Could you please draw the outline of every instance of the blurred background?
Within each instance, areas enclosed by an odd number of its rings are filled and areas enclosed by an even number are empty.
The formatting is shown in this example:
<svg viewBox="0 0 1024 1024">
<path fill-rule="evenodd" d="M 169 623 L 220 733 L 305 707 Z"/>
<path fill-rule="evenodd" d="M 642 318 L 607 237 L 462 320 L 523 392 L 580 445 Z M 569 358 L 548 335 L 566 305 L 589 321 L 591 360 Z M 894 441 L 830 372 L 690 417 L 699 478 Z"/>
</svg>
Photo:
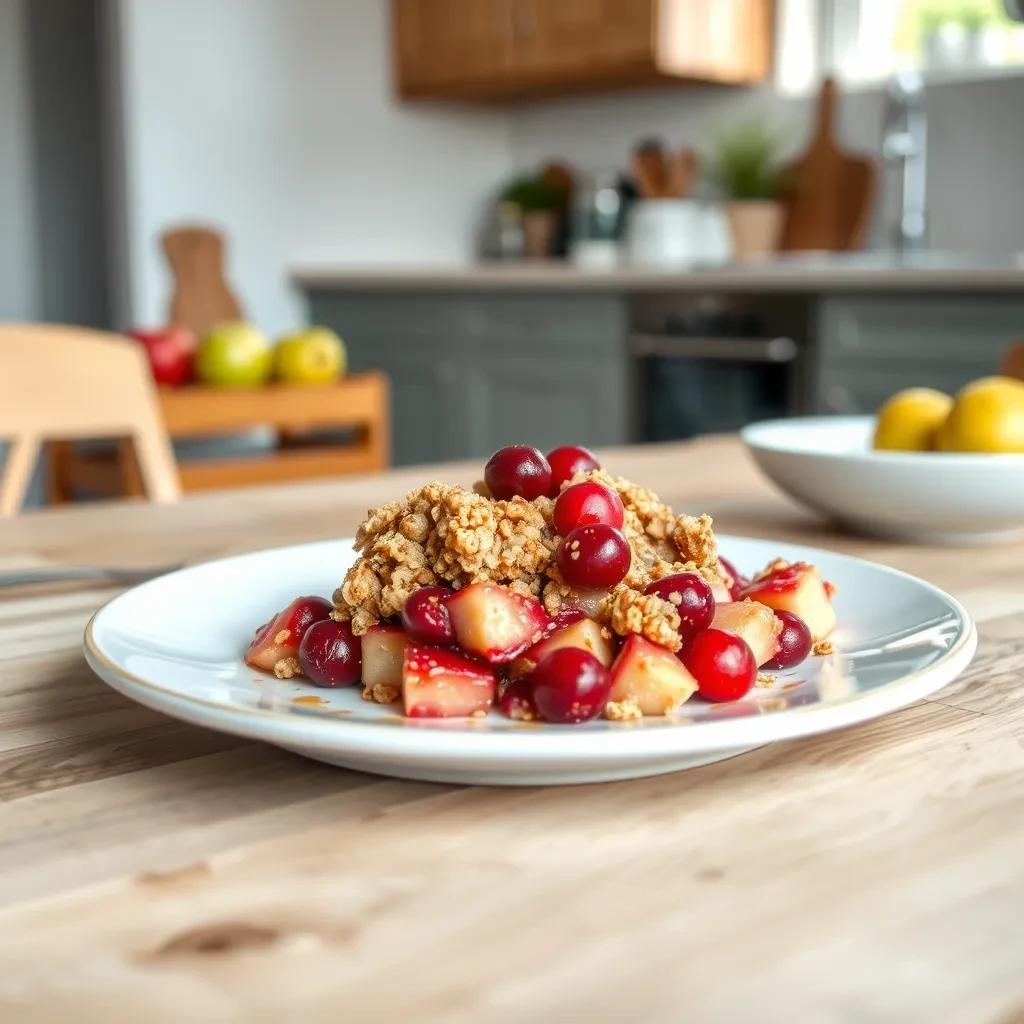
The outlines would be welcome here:
<svg viewBox="0 0 1024 1024">
<path fill-rule="evenodd" d="M 1024 336 L 1024 119 L 1024 28 L 1013 0 L 316 0 L 0 0 L 0 321 L 126 331 L 152 364 L 161 425 L 171 437 L 185 490 L 371 471 L 391 465 L 485 455 L 506 442 L 607 444 L 667 440 L 736 429 L 757 418 L 808 412 L 873 412 L 890 393 L 913 384 L 953 390 L 973 378 L 1018 365 L 1015 339 Z M 82 443 L 86 428 L 72 423 L 34 471 L 29 503 L 142 490 L 144 482 L 121 448 Z M 87 368 L 88 356 L 70 340 L 67 359 L 18 363 L 45 397 L 59 365 Z"/>
</svg>

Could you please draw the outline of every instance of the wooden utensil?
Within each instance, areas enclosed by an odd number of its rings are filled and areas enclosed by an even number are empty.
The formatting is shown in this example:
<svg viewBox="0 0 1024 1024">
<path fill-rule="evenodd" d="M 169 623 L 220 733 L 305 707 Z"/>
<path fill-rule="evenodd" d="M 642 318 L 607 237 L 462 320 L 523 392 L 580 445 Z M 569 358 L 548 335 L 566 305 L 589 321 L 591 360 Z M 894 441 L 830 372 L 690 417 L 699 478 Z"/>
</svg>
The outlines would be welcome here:
<svg viewBox="0 0 1024 1024">
<path fill-rule="evenodd" d="M 656 140 L 648 140 L 639 144 L 632 154 L 631 167 L 633 177 L 638 191 L 643 198 L 650 199 L 665 197 L 668 177 L 667 163 L 662 145 Z"/>
<path fill-rule="evenodd" d="M 1005 355 L 1000 368 L 1001 374 L 1024 381 L 1024 341 L 1019 341 L 1012 344 Z"/>
<path fill-rule="evenodd" d="M 669 154 L 667 173 L 666 195 L 675 198 L 686 198 L 689 194 L 696 179 L 698 167 L 698 155 L 692 148 L 684 147 Z"/>
<path fill-rule="evenodd" d="M 876 190 L 877 171 L 874 161 L 867 157 L 849 153 L 840 146 L 834 133 L 838 93 L 834 79 L 826 78 L 822 83 L 817 109 L 816 128 L 805 153 L 785 169 L 793 190 L 788 200 L 781 249 L 786 250 L 850 250 L 861 246 L 869 219 Z"/>
</svg>

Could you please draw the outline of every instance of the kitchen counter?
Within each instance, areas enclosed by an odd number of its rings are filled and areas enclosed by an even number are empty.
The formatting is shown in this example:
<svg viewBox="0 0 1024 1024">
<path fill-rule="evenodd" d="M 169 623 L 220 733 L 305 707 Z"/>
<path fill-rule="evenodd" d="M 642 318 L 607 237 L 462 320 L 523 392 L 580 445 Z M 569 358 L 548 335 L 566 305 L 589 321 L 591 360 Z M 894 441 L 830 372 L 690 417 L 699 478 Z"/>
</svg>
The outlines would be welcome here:
<svg viewBox="0 0 1024 1024">
<path fill-rule="evenodd" d="M 1024 262 L 968 260 L 954 264 L 941 254 L 924 254 L 898 262 L 885 254 L 869 253 L 795 257 L 716 268 L 668 270 L 626 266 L 607 270 L 584 270 L 560 261 L 509 264 L 493 263 L 405 267 L 397 265 L 370 267 L 340 264 L 301 264 L 292 268 L 291 280 L 302 289 L 441 291 L 490 291 L 648 293 L 755 292 L 764 293 L 951 292 L 1024 292 Z"/>
<path fill-rule="evenodd" d="M 531 1020 L 632 1021 L 1011 1021 L 1024 1004 L 1024 948 L 1019 937 L 1024 899 L 1024 806 L 1023 547 L 938 551 L 840 536 L 774 493 L 733 438 L 606 452 L 608 469 L 654 487 L 675 506 L 712 513 L 720 530 L 814 544 L 867 557 L 929 579 L 963 601 L 980 626 L 978 656 L 961 678 L 927 700 L 846 730 L 784 742 L 683 773 L 610 784 L 505 790 L 402 781 L 329 767 L 268 746 L 184 724 L 128 701 L 91 674 L 79 651 L 85 621 L 116 589 L 99 581 L 5 592 L 0 608 L 0 808 L 0 1019 L 7 1021 L 452 1021 L 497 1024 Z M 350 534 L 368 509 L 432 477 L 467 483 L 480 474 L 480 461 L 333 482 L 188 497 L 176 505 L 106 504 L 27 514 L 3 526 L 0 568 L 80 562 L 151 564 L 214 558 L 251 549 Z"/>
<path fill-rule="evenodd" d="M 397 465 L 483 455 L 513 440 L 528 440 L 545 451 L 571 437 L 583 444 L 604 445 L 736 429 L 753 419 L 793 413 L 858 413 L 874 411 L 891 394 L 907 386 L 928 386 L 952 393 L 969 380 L 995 372 L 1011 342 L 1024 336 L 1024 266 L 925 252 L 896 265 L 889 254 L 872 252 L 787 258 L 683 273 L 644 269 L 580 270 L 564 263 L 483 264 L 459 267 L 297 267 L 292 276 L 307 296 L 309 320 L 335 328 L 347 343 L 352 370 L 382 369 L 392 379 L 394 458 Z M 786 338 L 792 366 L 782 379 L 759 355 L 764 338 Z M 713 326 L 714 311 L 731 315 L 727 339 Z"/>
</svg>

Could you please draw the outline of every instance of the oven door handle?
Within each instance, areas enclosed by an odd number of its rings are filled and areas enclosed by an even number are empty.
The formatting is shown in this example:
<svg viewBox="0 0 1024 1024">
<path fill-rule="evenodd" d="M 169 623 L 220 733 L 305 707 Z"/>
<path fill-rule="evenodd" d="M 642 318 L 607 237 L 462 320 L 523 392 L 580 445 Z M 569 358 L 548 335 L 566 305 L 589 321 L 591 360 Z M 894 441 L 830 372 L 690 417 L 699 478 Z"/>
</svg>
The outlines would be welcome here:
<svg viewBox="0 0 1024 1024">
<path fill-rule="evenodd" d="M 632 355 L 641 358 L 663 357 L 668 358 L 684 358 L 733 362 L 782 364 L 793 362 L 799 353 L 797 343 L 789 337 L 757 338 L 746 338 L 683 336 L 667 334 L 631 333 L 629 340 L 629 348 Z"/>
</svg>

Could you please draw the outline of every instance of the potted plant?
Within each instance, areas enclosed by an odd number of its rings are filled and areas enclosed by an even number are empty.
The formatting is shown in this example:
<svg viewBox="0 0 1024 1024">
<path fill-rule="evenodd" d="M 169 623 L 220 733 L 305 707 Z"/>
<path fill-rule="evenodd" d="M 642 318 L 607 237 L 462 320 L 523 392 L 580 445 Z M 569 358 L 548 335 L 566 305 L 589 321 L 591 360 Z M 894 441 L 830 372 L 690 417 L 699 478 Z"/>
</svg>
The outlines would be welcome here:
<svg viewBox="0 0 1024 1024">
<path fill-rule="evenodd" d="M 777 251 L 783 226 L 784 210 L 781 198 L 785 185 L 785 173 L 779 157 L 780 144 L 778 136 L 763 124 L 752 123 L 739 126 L 718 140 L 713 166 L 716 180 L 727 201 L 725 207 L 733 240 L 734 254 L 738 260 L 767 256 Z"/>
<path fill-rule="evenodd" d="M 552 255 L 563 198 L 562 192 L 542 177 L 536 175 L 517 178 L 504 190 L 501 198 L 503 203 L 511 204 L 521 210 L 524 243 L 523 250 L 526 258 L 545 258 Z"/>
</svg>

